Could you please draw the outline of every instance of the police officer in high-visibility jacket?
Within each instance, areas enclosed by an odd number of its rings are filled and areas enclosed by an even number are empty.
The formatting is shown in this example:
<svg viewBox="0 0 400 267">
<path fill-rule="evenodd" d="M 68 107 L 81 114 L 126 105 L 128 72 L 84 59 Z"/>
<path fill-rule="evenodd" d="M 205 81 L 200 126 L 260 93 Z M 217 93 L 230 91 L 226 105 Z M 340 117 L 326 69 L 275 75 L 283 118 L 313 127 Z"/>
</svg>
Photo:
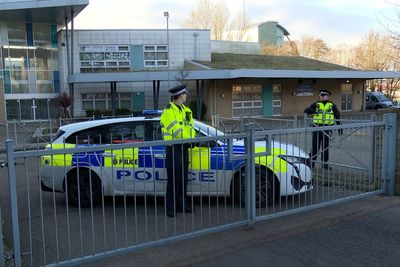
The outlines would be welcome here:
<svg viewBox="0 0 400 267">
<path fill-rule="evenodd" d="M 308 114 L 313 114 L 313 127 L 327 126 L 334 125 L 335 121 L 338 126 L 340 123 L 340 113 L 336 105 L 331 101 L 329 99 L 331 92 L 327 90 L 320 90 L 320 95 L 319 93 L 320 100 L 314 103 L 303 111 Z M 329 159 L 329 141 L 331 134 L 331 130 L 327 130 L 323 131 L 314 131 L 312 137 L 312 151 L 311 153 L 312 167 L 315 167 L 315 161 L 320 150 L 321 150 L 321 157 L 323 164 L 323 168 L 330 170 L 331 168 L 327 163 Z M 342 129 L 339 129 L 339 134 L 342 134 Z"/>
<path fill-rule="evenodd" d="M 191 204 L 187 200 L 188 165 L 188 149 L 190 145 L 184 144 L 180 144 L 176 145 L 166 145 L 166 157 L 165 162 L 167 170 L 167 191 L 166 195 L 167 217 L 174 217 L 177 212 L 192 212 Z M 169 90 L 171 96 L 173 101 L 169 103 L 162 113 L 160 120 L 162 128 L 163 140 L 177 140 L 195 137 L 194 122 L 191 110 L 183 104 L 186 102 L 188 92 L 185 85 L 180 85 Z"/>
</svg>

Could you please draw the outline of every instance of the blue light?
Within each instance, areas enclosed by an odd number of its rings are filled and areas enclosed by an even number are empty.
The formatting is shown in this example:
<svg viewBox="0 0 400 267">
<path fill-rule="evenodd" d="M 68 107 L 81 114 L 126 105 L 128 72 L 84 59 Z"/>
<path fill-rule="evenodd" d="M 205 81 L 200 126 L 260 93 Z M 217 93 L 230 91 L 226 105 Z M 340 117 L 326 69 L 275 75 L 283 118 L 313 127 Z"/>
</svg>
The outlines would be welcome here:
<svg viewBox="0 0 400 267">
<path fill-rule="evenodd" d="M 161 115 L 163 111 L 161 110 L 143 110 L 143 115 L 148 116 L 156 116 Z"/>
</svg>

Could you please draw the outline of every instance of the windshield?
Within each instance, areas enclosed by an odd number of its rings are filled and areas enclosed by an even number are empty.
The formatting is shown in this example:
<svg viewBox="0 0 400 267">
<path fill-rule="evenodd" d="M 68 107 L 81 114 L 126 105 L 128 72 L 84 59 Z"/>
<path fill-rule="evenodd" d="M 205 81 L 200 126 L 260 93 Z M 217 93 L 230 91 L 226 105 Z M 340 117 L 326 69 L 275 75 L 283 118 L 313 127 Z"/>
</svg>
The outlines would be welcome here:
<svg viewBox="0 0 400 267">
<path fill-rule="evenodd" d="M 59 129 L 55 136 L 54 135 L 51 141 L 52 142 L 53 142 L 58 138 L 65 133 L 64 131 Z"/>
<path fill-rule="evenodd" d="M 224 134 L 224 133 L 211 126 L 201 122 L 197 121 L 195 121 L 195 128 L 197 128 L 201 134 L 202 134 L 205 136 L 223 136 Z"/>
<path fill-rule="evenodd" d="M 389 100 L 386 96 L 382 94 L 379 94 L 375 96 L 381 101 L 389 101 Z"/>
</svg>

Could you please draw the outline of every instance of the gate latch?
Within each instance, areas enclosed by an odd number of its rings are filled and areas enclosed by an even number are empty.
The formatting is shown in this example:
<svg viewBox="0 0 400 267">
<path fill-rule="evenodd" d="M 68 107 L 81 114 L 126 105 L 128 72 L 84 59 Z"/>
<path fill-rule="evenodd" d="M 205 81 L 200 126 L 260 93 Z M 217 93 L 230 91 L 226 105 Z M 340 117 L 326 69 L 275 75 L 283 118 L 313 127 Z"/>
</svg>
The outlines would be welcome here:
<svg viewBox="0 0 400 267">
<path fill-rule="evenodd" d="M 7 164 L 5 160 L 0 160 L 0 168 L 3 168 L 7 166 Z"/>
</svg>

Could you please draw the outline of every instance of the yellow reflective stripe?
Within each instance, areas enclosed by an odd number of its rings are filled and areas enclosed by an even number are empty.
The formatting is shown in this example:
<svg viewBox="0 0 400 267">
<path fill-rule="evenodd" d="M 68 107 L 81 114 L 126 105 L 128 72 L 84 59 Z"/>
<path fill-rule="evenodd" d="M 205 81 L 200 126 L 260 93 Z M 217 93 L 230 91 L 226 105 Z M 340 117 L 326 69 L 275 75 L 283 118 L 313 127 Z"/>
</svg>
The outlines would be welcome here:
<svg viewBox="0 0 400 267">
<path fill-rule="evenodd" d="M 173 137 L 177 137 L 182 131 L 182 128 L 177 129 L 174 133 L 173 131 L 172 135 Z"/>
<path fill-rule="evenodd" d="M 277 157 L 277 155 L 287 154 L 286 153 L 285 149 L 273 148 L 272 151 L 271 155 L 258 157 L 255 158 L 255 162 L 257 165 L 261 165 L 266 167 L 270 169 L 275 173 L 283 173 L 287 172 L 287 162 Z M 255 151 L 256 153 L 265 152 L 267 148 L 263 147 L 255 147 Z"/>
<path fill-rule="evenodd" d="M 42 166 L 71 166 L 72 156 L 72 154 L 57 154 L 53 155 L 49 155 L 43 156 L 41 162 Z M 65 143 L 67 144 L 50 144 L 46 145 L 46 149 L 64 149 L 73 148 L 76 146 L 73 144 L 69 144 Z"/>
<path fill-rule="evenodd" d="M 103 153 L 107 156 L 104 156 L 104 167 L 110 167 L 114 166 L 115 167 L 136 168 L 138 167 L 138 148 L 128 148 L 130 149 L 107 150 Z"/>
<path fill-rule="evenodd" d="M 177 125 L 178 123 L 176 120 L 172 122 L 167 126 L 166 130 L 167 128 L 167 131 L 170 131 L 174 125 L 175 127 L 176 123 Z"/>
<path fill-rule="evenodd" d="M 194 147 L 193 149 L 189 149 L 189 169 L 194 170 L 209 170 L 210 166 L 210 148 L 206 147 Z"/>
</svg>

